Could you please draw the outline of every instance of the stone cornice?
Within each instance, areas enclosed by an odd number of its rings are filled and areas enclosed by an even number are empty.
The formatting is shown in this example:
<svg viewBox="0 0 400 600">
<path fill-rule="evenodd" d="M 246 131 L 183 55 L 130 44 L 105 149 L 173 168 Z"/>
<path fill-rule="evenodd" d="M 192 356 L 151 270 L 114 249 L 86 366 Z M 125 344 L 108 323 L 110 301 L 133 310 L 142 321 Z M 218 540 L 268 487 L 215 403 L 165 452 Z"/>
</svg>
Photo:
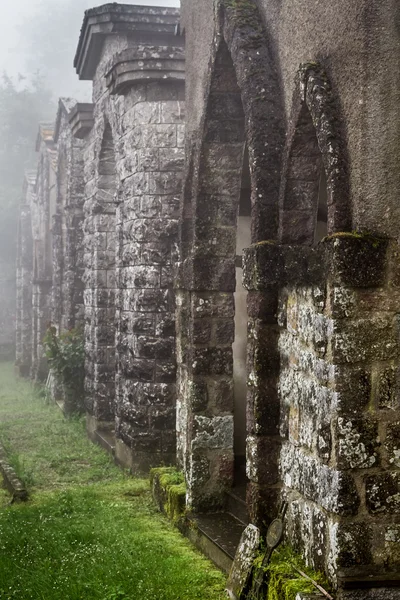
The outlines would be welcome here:
<svg viewBox="0 0 400 600">
<path fill-rule="evenodd" d="M 182 47 L 154 46 L 138 46 L 124 50 L 113 57 L 112 64 L 106 74 L 106 82 L 111 94 L 122 94 L 134 84 L 153 81 L 184 81 L 185 77 L 185 60 L 184 51 Z"/>
<path fill-rule="evenodd" d="M 183 38 L 175 36 L 179 20 L 180 10 L 175 8 L 128 5 L 113 3 L 94 8 L 86 11 L 77 48 L 74 64 L 80 79 L 87 80 L 93 79 L 101 54 L 104 40 L 107 35 L 118 34 L 127 35 L 133 39 L 135 44 L 174 45 L 183 44 Z"/>
<path fill-rule="evenodd" d="M 77 103 L 75 99 L 63 97 L 59 98 L 58 107 L 55 125 L 54 134 L 54 142 L 57 143 L 60 132 L 62 120 L 64 114 L 67 118 L 71 111 Z"/>
<path fill-rule="evenodd" d="M 51 150 L 54 148 L 54 124 L 49 122 L 40 122 L 39 125 L 38 133 L 36 141 L 36 152 L 40 151 L 40 148 L 43 141 L 47 148 Z"/>
<path fill-rule="evenodd" d="M 92 129 L 94 123 L 93 112 L 94 105 L 90 103 L 77 103 L 71 111 L 69 115 L 69 122 L 71 127 L 72 135 L 76 138 L 80 139 L 84 139 Z"/>
</svg>

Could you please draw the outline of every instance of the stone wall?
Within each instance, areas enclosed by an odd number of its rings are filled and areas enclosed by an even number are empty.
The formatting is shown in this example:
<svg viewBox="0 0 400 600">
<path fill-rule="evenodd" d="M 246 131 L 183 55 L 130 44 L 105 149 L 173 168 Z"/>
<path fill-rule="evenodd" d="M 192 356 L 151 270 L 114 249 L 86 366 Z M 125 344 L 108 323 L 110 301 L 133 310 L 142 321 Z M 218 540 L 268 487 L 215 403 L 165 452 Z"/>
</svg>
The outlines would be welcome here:
<svg viewBox="0 0 400 600">
<path fill-rule="evenodd" d="M 33 171 L 26 174 L 24 184 L 22 201 L 20 206 L 19 213 L 17 240 L 16 313 L 16 366 L 20 374 L 24 376 L 29 376 L 32 359 L 32 289 L 33 267 L 33 244 L 31 210 L 33 199 L 36 177 L 36 173 Z"/>
<path fill-rule="evenodd" d="M 233 484 L 231 357 L 229 332 L 232 327 L 235 253 L 233 244 L 240 192 L 243 146 L 248 145 L 251 186 L 252 247 L 245 251 L 244 285 L 248 291 L 247 392 L 247 503 L 252 521 L 264 528 L 277 513 L 280 499 L 289 500 L 286 537 L 315 567 L 325 571 L 344 596 L 350 587 L 382 589 L 395 583 L 399 555 L 396 450 L 390 450 L 399 415 L 397 400 L 387 409 L 379 409 L 380 385 L 395 386 L 388 373 L 398 362 L 396 269 L 396 218 L 390 224 L 386 215 L 397 213 L 396 177 L 385 177 L 388 195 L 383 202 L 376 186 L 372 212 L 361 210 L 359 190 L 355 190 L 353 166 L 379 163 L 372 147 L 354 142 L 355 123 L 371 117 L 362 100 L 354 114 L 354 92 L 337 50 L 337 38 L 329 9 L 318 22 L 311 13 L 292 45 L 288 31 L 280 40 L 276 33 L 293 27 L 300 3 L 282 3 L 284 22 L 279 22 L 278 2 L 259 2 L 260 12 L 249 2 L 193 2 L 186 0 L 182 9 L 188 56 L 186 161 L 181 228 L 181 262 L 178 281 L 178 421 L 178 457 L 185 472 L 190 506 L 201 510 L 224 507 L 224 491 Z M 366 49 L 352 30 L 372 36 L 373 14 L 360 23 L 350 22 L 343 47 L 355 51 L 350 63 Z M 385 30 L 385 44 L 395 47 L 393 33 Z M 349 231 L 371 227 L 377 237 Z M 377 14 L 387 14 L 392 4 L 388 0 Z M 351 8 L 363 12 L 367 2 Z M 382 108 L 380 119 L 389 127 Z M 332 26 L 321 31 L 321 22 Z"/>
<path fill-rule="evenodd" d="M 36 148 L 38 153 L 38 168 L 35 186 L 35 194 L 32 198 L 31 212 L 33 245 L 32 311 L 32 352 L 31 373 L 33 380 L 44 380 L 49 372 L 44 352 L 43 341 L 47 327 L 51 320 L 51 294 L 53 262 L 52 257 L 52 233 L 51 228 L 52 218 L 55 213 L 56 205 L 56 179 L 55 172 L 57 155 L 53 140 L 54 130 L 53 126 L 48 124 L 40 125 Z"/>
<path fill-rule="evenodd" d="M 42 339 L 50 317 L 61 331 L 85 321 L 87 432 L 113 450 L 117 461 L 135 471 L 175 460 L 175 452 L 186 479 L 188 507 L 197 511 L 224 510 L 227 492 L 235 483 L 235 434 L 243 450 L 244 440 L 235 424 L 234 340 L 240 338 L 241 389 L 246 391 L 246 469 L 247 505 L 251 521 L 264 529 L 277 513 L 281 500 L 288 501 L 285 537 L 313 567 L 326 571 L 342 599 L 369 586 L 366 598 L 380 598 L 399 578 L 399 459 L 398 316 L 400 312 L 397 231 L 397 175 L 381 173 L 364 178 L 374 184 L 367 191 L 359 175 L 384 159 L 370 133 L 366 147 L 356 136 L 357 123 L 374 132 L 366 103 L 371 94 L 365 88 L 356 105 L 352 67 L 373 48 L 384 51 L 384 64 L 397 46 L 386 18 L 393 0 L 385 0 L 373 15 L 362 1 L 351 4 L 352 14 L 361 18 L 339 32 L 332 24 L 332 8 L 318 6 L 291 41 L 288 32 L 299 15 L 300 0 L 277 2 L 185 0 L 183 21 L 190 64 L 185 103 L 185 58 L 176 9 L 110 4 L 86 11 L 75 60 L 79 78 L 93 80 L 93 105 L 61 100 L 55 129 L 42 125 L 38 141 L 39 163 L 36 178 L 27 180 L 19 228 L 17 319 L 17 362 L 22 373 L 31 368 L 34 379 L 46 376 Z M 235 305 L 242 265 L 247 296 L 247 339 Z M 382 137 L 392 149 L 394 125 L 371 100 L 373 116 L 383 122 Z M 388 24 L 380 47 L 371 23 Z M 251 223 L 251 244 L 241 258 L 241 239 L 248 240 Z M 351 59 L 344 69 L 340 43 Z M 359 190 L 365 190 L 368 210 L 363 210 Z M 376 90 L 387 75 L 380 73 L 371 89 Z M 375 184 L 384 180 L 384 196 Z M 247 349 L 247 366 L 244 370 L 244 345 Z M 394 82 L 390 98 L 399 93 Z"/>
<path fill-rule="evenodd" d="M 178 15 L 176 10 L 133 7 L 127 11 L 127 18 L 139 23 L 132 36 L 121 34 L 106 37 L 101 51 L 79 62 L 83 46 L 78 46 L 77 59 L 81 75 L 90 66 L 93 83 L 93 127 L 86 140 L 85 159 L 85 318 L 86 322 L 88 427 L 91 435 L 106 430 L 115 434 L 115 453 L 119 462 L 136 469 L 175 461 L 175 340 L 173 276 L 177 253 L 177 231 L 184 146 L 184 54 L 172 32 Z M 141 29 L 140 16 L 144 11 L 152 24 L 149 30 Z M 112 21 L 120 18 L 119 7 L 108 7 Z M 94 23 L 103 9 L 90 12 Z M 152 40 L 164 43 L 152 46 Z"/>
<path fill-rule="evenodd" d="M 270 481 L 288 502 L 287 538 L 314 567 L 326 571 L 336 584 L 345 587 L 355 582 L 369 581 L 382 586 L 394 578 L 399 566 L 397 501 L 399 472 L 398 451 L 398 422 L 399 410 L 396 375 L 399 352 L 397 321 L 399 315 L 397 244 L 382 239 L 339 233 L 327 238 L 315 248 L 269 244 L 256 246 L 246 251 L 245 286 L 267 298 L 271 288 L 279 287 L 278 323 L 279 399 L 279 435 L 275 445 L 280 448 Z M 271 461 L 270 445 L 265 445 L 263 463 Z M 265 370 L 271 364 L 270 355 L 261 367 Z"/>
<path fill-rule="evenodd" d="M 57 190 L 56 195 L 56 209 L 52 222 L 53 245 L 52 310 L 52 323 L 56 326 L 58 331 L 62 331 L 83 325 L 83 233 L 82 229 L 84 184 L 83 177 L 83 148 L 84 142 L 72 136 L 71 127 L 69 123 L 69 114 L 76 107 L 77 101 L 62 97 L 59 102 L 54 140 L 57 145 L 58 155 L 56 173 Z"/>
</svg>

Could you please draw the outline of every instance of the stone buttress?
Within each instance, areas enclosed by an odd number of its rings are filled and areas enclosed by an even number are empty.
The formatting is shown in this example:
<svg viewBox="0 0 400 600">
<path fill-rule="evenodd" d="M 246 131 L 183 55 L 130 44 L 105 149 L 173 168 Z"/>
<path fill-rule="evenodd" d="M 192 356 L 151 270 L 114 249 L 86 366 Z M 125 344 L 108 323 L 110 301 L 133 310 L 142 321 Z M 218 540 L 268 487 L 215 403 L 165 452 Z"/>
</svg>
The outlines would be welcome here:
<svg viewBox="0 0 400 600">
<path fill-rule="evenodd" d="M 175 461 L 175 342 L 173 274 L 177 253 L 177 232 L 184 148 L 184 58 L 181 38 L 174 35 L 180 12 L 174 9 L 119 5 L 106 5 L 86 12 L 75 64 L 80 78 L 93 80 L 93 127 L 86 137 L 85 164 L 85 298 L 87 365 L 87 392 L 88 430 L 93 435 L 102 430 L 115 431 L 115 453 L 118 461 L 135 469 Z"/>
<path fill-rule="evenodd" d="M 83 234 L 82 230 L 83 218 L 83 197 L 84 193 L 83 170 L 83 141 L 73 137 L 71 127 L 69 122 L 70 114 L 77 104 L 75 100 L 63 98 L 59 100 L 54 139 L 58 153 L 56 179 L 57 177 L 57 198 L 56 211 L 53 217 L 53 272 L 52 295 L 52 323 L 60 332 L 83 325 Z"/>
<path fill-rule="evenodd" d="M 52 218 L 56 211 L 56 179 L 57 153 L 53 138 L 54 132 L 53 125 L 41 124 L 39 130 L 36 147 L 38 154 L 38 167 L 35 188 L 35 194 L 32 198 L 31 210 L 33 245 L 32 313 L 32 352 L 31 375 L 34 380 L 42 380 L 46 378 L 48 371 L 47 361 L 44 354 L 43 339 L 51 319 L 52 258 Z"/>
<path fill-rule="evenodd" d="M 19 214 L 17 240 L 17 277 L 16 281 L 17 285 L 16 308 L 16 367 L 20 375 L 27 377 L 30 373 L 32 358 L 32 286 L 33 264 L 33 246 L 32 231 L 31 208 L 33 199 L 36 177 L 36 171 L 29 171 L 25 176 L 22 201 L 19 210 Z"/>
</svg>

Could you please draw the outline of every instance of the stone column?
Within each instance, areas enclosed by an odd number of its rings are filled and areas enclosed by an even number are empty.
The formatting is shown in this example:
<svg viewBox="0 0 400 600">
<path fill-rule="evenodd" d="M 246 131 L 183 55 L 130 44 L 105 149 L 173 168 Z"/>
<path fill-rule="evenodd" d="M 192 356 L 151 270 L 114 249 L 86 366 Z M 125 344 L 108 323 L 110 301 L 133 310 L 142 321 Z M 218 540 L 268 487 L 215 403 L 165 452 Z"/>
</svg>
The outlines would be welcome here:
<svg viewBox="0 0 400 600">
<path fill-rule="evenodd" d="M 23 204 L 20 211 L 18 239 L 17 272 L 17 313 L 16 332 L 17 336 L 16 355 L 16 365 L 21 376 L 28 376 L 30 370 L 32 358 L 32 281 L 33 260 L 32 253 L 33 248 L 31 216 L 29 205 Z"/>
<path fill-rule="evenodd" d="M 113 65 L 106 77 L 110 94 L 124 94 L 125 107 L 119 126 L 123 134 L 119 142 L 121 150 L 118 164 L 121 182 L 116 222 L 118 247 L 117 254 L 117 394 L 116 417 L 116 456 L 118 460 L 134 469 L 144 470 L 153 465 L 175 463 L 175 304 L 173 286 L 174 265 L 177 260 L 177 236 L 184 151 L 184 58 L 182 49 L 173 47 L 139 46 L 124 51 L 113 58 Z"/>
<path fill-rule="evenodd" d="M 93 172 L 91 164 L 86 163 L 86 196 L 84 208 L 85 214 L 84 226 L 85 304 L 86 383 L 88 420 L 89 434 L 99 429 L 113 429 L 115 410 L 115 281 L 116 218 L 117 180 L 114 143 L 110 126 L 107 122 L 104 127 L 100 150 L 97 156 L 97 171 Z M 92 179 L 87 173 L 92 173 Z"/>
</svg>

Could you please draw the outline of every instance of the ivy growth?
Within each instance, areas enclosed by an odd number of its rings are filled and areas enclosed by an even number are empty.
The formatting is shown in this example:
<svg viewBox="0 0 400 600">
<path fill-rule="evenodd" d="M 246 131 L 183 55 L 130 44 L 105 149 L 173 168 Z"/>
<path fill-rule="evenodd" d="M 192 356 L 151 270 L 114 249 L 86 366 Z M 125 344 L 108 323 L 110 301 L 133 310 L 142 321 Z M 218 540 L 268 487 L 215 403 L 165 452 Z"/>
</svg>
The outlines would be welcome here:
<svg viewBox="0 0 400 600">
<path fill-rule="evenodd" d="M 84 362 L 85 356 L 84 339 L 82 330 L 77 328 L 68 330 L 58 334 L 56 328 L 50 325 L 47 330 L 44 340 L 45 351 L 51 367 L 56 376 L 63 387 L 64 391 L 65 408 L 67 413 L 82 412 L 84 405 Z"/>
</svg>

